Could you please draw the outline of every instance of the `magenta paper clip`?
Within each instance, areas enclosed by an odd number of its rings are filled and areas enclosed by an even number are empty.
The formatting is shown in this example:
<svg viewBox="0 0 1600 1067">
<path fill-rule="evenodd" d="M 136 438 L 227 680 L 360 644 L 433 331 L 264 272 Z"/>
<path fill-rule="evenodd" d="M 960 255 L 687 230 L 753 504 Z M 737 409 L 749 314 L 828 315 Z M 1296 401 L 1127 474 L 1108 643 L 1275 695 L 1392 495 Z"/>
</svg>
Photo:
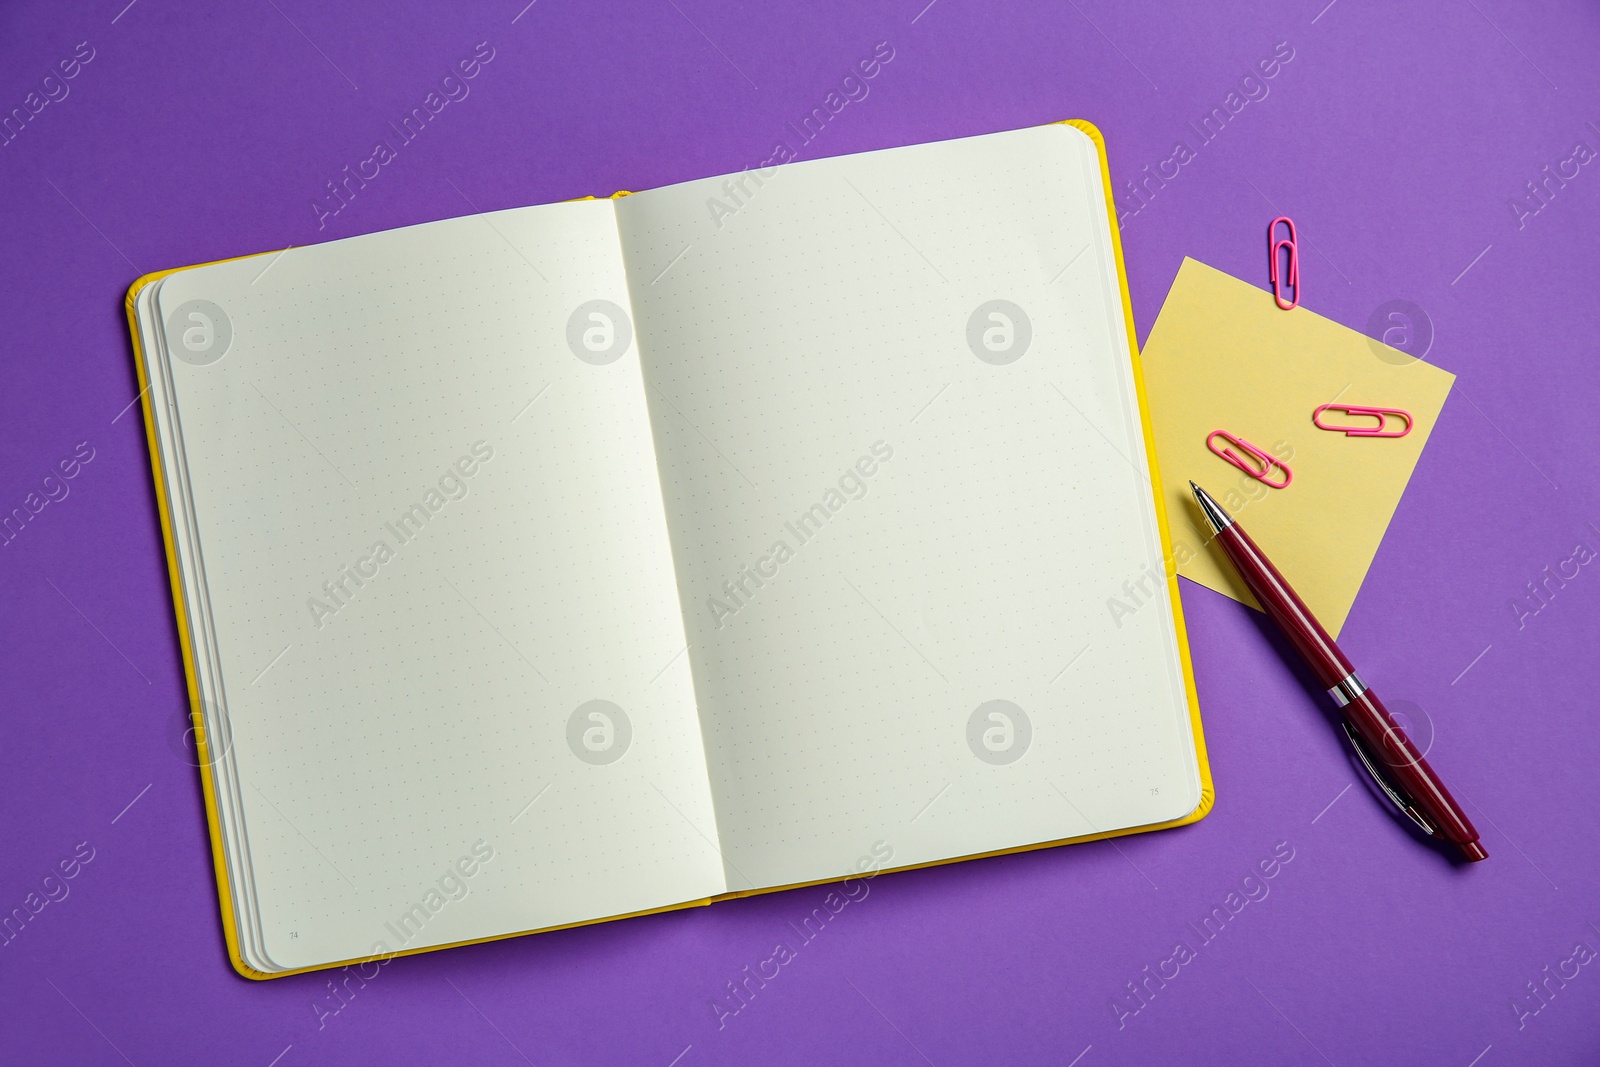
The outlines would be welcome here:
<svg viewBox="0 0 1600 1067">
<path fill-rule="evenodd" d="M 1301 295 L 1298 248 L 1295 226 L 1291 219 L 1281 216 L 1272 220 L 1269 226 L 1270 276 L 1275 301 L 1280 309 L 1291 310 L 1299 304 Z M 1280 239 L 1276 237 L 1276 228 L 1279 223 L 1286 224 L 1289 237 Z M 1287 250 L 1286 276 L 1280 269 L 1280 249 Z M 1288 287 L 1293 289 L 1293 300 L 1285 304 L 1284 296 Z"/>
<path fill-rule="evenodd" d="M 1287 487 L 1292 480 L 1292 471 L 1284 464 L 1243 439 L 1223 430 L 1214 430 L 1208 435 L 1206 443 L 1209 450 L 1232 465 L 1270 488 L 1279 489 Z M 1259 469 L 1233 450 L 1235 446 L 1260 465 Z M 1283 472 L 1280 480 L 1272 480 L 1268 477 L 1275 467 Z M 1220 449 L 1215 442 L 1220 437 L 1226 444 Z"/>
<path fill-rule="evenodd" d="M 1319 429 L 1342 432 L 1351 437 L 1397 438 L 1406 436 L 1412 430 L 1413 418 L 1406 410 L 1347 405 L 1324 404 L 1313 411 L 1313 422 Z M 1322 414 L 1330 410 L 1358 418 L 1369 417 L 1377 420 L 1376 426 L 1354 426 L 1324 423 Z M 1403 420 L 1403 426 L 1396 430 L 1388 430 L 1390 416 Z"/>
</svg>

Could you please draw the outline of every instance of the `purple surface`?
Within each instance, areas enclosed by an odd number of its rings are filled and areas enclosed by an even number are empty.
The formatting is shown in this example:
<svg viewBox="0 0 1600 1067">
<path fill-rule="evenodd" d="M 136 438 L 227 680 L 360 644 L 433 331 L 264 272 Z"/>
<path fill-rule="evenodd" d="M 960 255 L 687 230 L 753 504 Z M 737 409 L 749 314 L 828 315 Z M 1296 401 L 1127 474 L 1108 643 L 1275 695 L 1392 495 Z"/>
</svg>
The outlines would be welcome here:
<svg viewBox="0 0 1600 1067">
<path fill-rule="evenodd" d="M 81 841 L 94 856 L 0 951 L 0 1062 L 11 1063 L 564 1063 L 1231 1064 L 1590 1064 L 1600 1061 L 1600 965 L 1562 962 L 1600 948 L 1599 563 L 1581 567 L 1532 615 L 1511 605 L 1580 543 L 1600 553 L 1596 348 L 1600 161 L 1590 162 L 1518 217 L 1510 202 L 1581 143 L 1600 150 L 1600 15 L 1585 3 L 1430 2 L 1395 11 L 1357 0 L 1185 7 L 1112 3 L 814 2 L 784 10 L 717 0 L 592 4 L 513 0 L 446 15 L 417 4 L 351 7 L 284 0 L 211 7 L 111 0 L 67 12 L 44 2 L 0 7 L 0 108 L 16 108 L 85 39 L 95 56 L 0 152 L 1 300 L 8 336 L 0 396 L 0 512 L 19 506 L 79 441 L 95 450 L 69 486 L 0 551 L 4 646 L 0 914 L 22 906 Z M 1432 732 L 1434 765 L 1469 803 L 1492 859 L 1467 870 L 1418 845 L 1367 795 L 1323 715 L 1248 611 L 1217 595 L 1184 585 L 1218 801 L 1208 820 L 1178 831 L 882 878 L 719 1028 L 712 1004 L 821 900 L 817 889 L 395 961 L 318 1029 L 326 975 L 246 983 L 225 960 L 196 773 L 173 748 L 184 699 L 178 650 L 122 311 L 124 289 L 141 272 L 463 214 L 695 178 L 757 163 L 881 39 L 897 56 L 801 156 L 808 158 L 1086 116 L 1103 129 L 1119 186 L 1187 142 L 1194 156 L 1124 224 L 1128 270 L 1142 337 L 1185 253 L 1264 284 L 1264 223 L 1285 212 L 1300 224 L 1307 307 L 1359 329 L 1389 299 L 1419 304 L 1436 335 L 1428 357 L 1459 378 L 1344 634 L 1367 679 Z M 320 231 L 311 201 L 482 40 L 497 53 L 457 101 Z M 1190 128 L 1281 42 L 1295 54 L 1209 144 Z M 1294 856 L 1208 944 L 1192 928 L 1282 842 Z M 1112 1007 L 1182 940 L 1194 954 L 1131 1015 Z"/>
</svg>

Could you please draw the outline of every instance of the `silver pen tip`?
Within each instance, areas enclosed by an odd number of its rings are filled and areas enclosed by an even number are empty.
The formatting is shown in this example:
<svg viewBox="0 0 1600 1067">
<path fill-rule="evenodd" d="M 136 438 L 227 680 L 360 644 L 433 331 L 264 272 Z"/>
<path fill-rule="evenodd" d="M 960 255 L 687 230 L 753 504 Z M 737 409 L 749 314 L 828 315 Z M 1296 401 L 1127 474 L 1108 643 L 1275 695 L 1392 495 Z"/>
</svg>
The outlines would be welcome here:
<svg viewBox="0 0 1600 1067">
<path fill-rule="evenodd" d="M 1201 488 L 1190 479 L 1189 484 L 1195 499 L 1214 531 L 1219 532 L 1234 523 L 1231 517 Z"/>
</svg>

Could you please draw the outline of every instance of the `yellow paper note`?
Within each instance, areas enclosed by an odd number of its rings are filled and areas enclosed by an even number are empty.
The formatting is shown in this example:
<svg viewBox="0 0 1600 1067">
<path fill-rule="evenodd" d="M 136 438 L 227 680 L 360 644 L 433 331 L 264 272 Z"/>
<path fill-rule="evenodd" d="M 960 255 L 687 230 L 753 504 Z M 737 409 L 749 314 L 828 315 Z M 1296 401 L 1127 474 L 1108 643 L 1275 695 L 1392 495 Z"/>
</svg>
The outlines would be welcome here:
<svg viewBox="0 0 1600 1067">
<path fill-rule="evenodd" d="M 1213 494 L 1268 555 L 1331 634 L 1339 634 L 1452 384 L 1455 376 L 1302 308 L 1281 312 L 1267 292 L 1186 257 L 1142 353 L 1145 383 L 1179 575 L 1257 607 L 1211 535 L 1188 490 L 1190 478 Z M 1314 427 L 1312 410 L 1327 402 L 1407 410 L 1415 420 L 1411 433 L 1399 438 L 1352 437 Z M 1293 473 L 1287 488 L 1271 490 L 1212 453 L 1205 442 L 1213 430 L 1226 430 L 1281 460 Z M 1370 426 L 1375 421 L 1328 411 L 1323 420 Z"/>
</svg>

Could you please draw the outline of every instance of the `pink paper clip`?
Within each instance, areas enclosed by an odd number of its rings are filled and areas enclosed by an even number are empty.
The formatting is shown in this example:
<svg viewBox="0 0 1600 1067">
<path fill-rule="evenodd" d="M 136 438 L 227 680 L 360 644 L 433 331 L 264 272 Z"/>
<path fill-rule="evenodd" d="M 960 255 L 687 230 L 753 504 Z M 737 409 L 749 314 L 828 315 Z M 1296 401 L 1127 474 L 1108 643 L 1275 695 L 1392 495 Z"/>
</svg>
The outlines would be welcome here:
<svg viewBox="0 0 1600 1067">
<path fill-rule="evenodd" d="M 1279 489 L 1287 487 L 1292 480 L 1292 471 L 1285 464 L 1246 441 L 1226 431 L 1214 430 L 1208 435 L 1206 443 L 1209 450 L 1232 465 L 1270 488 Z M 1249 463 L 1229 446 L 1237 446 L 1260 465 L 1259 469 Z M 1281 481 L 1268 480 L 1274 466 L 1283 472 Z M 1219 436 L 1226 444 L 1220 448 L 1214 442 Z"/>
<path fill-rule="evenodd" d="M 1401 409 L 1393 409 L 1348 405 L 1324 404 L 1313 411 L 1313 422 L 1319 429 L 1342 432 L 1348 437 L 1366 437 L 1397 438 L 1406 436 L 1413 428 L 1413 419 L 1410 413 Z M 1371 417 L 1377 420 L 1377 426 L 1328 425 L 1322 421 L 1322 413 L 1330 410 L 1340 412 L 1352 417 Z M 1387 430 L 1390 415 L 1403 420 L 1404 426 L 1396 431 Z"/>
<path fill-rule="evenodd" d="M 1301 294 L 1297 240 L 1295 225 L 1291 219 L 1279 216 L 1269 223 L 1270 277 L 1273 288 L 1273 295 L 1278 307 L 1283 310 L 1291 310 L 1298 305 Z M 1287 286 L 1293 288 L 1293 301 L 1284 303 L 1284 276 L 1280 271 L 1280 249 L 1287 249 Z M 1276 238 L 1276 226 L 1281 222 L 1287 226 L 1289 236 L 1285 239 Z"/>
</svg>

